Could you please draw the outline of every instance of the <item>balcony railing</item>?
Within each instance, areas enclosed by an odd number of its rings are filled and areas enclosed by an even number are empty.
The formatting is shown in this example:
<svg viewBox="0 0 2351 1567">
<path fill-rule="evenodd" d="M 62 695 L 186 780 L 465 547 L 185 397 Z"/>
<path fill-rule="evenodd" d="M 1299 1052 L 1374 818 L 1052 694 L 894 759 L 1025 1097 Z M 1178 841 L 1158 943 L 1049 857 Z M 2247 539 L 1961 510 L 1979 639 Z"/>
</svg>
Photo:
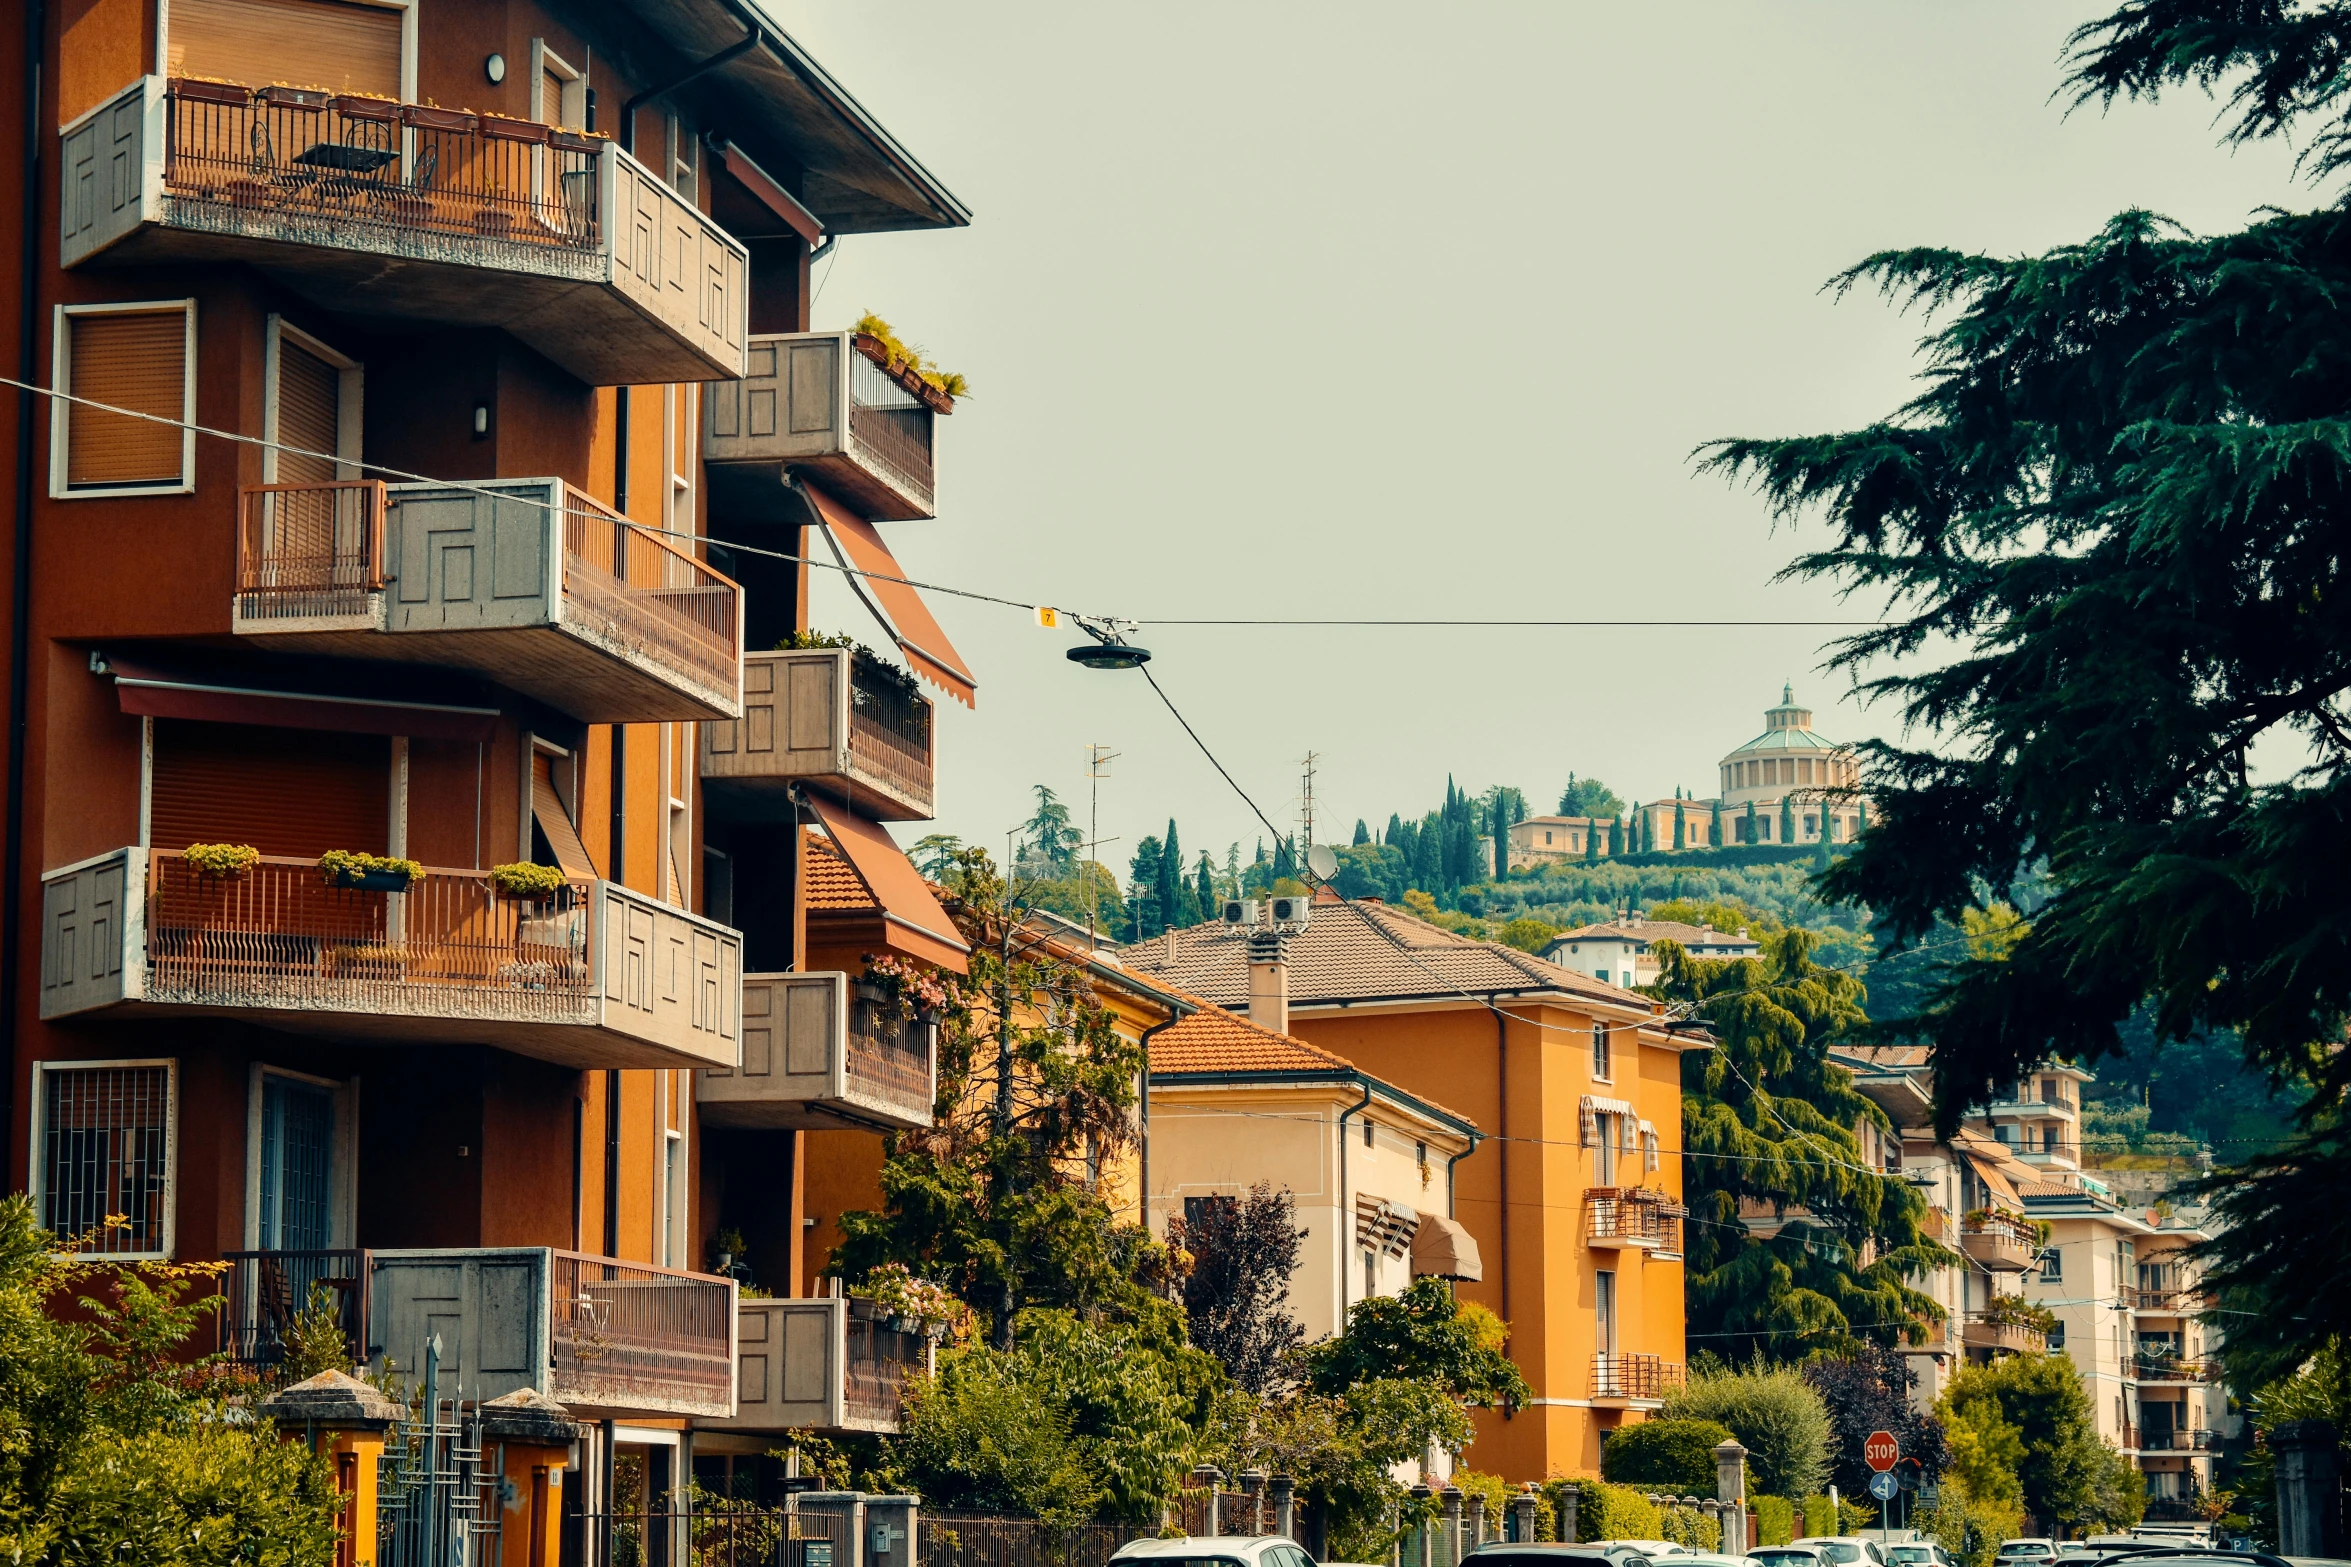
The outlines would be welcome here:
<svg viewBox="0 0 2351 1567">
<path fill-rule="evenodd" d="M 434 663 L 482 674 L 592 723 L 732 717 L 740 712 L 740 588 L 685 547 L 612 511 L 560 479 L 495 480 L 464 486 L 431 483 L 275 485 L 242 492 L 232 630 L 289 651 Z"/>
<path fill-rule="evenodd" d="M 1962 1343 L 1968 1347 L 2019 1355 L 2041 1354 L 2047 1350 L 2047 1334 L 2040 1327 L 1976 1312 L 1969 1314 L 1962 1328 Z"/>
<path fill-rule="evenodd" d="M 1596 1399 L 1661 1399 L 1672 1389 L 1683 1385 L 1684 1367 L 1653 1354 L 1621 1352 L 1600 1352 L 1593 1355 L 1590 1396 Z"/>
<path fill-rule="evenodd" d="M 926 1335 L 894 1330 L 869 1301 L 837 1298 L 745 1299 L 738 1307 L 739 1402 L 731 1419 L 709 1423 L 712 1429 L 773 1432 L 801 1429 L 894 1433 L 900 1427 L 903 1398 L 915 1379 L 929 1370 L 934 1346 Z"/>
<path fill-rule="evenodd" d="M 1680 1251 L 1680 1222 L 1684 1210 L 1665 1192 L 1649 1188 L 1594 1188 L 1588 1191 L 1585 1208 L 1588 1245 L 1598 1248 L 1637 1248 L 1676 1252 Z"/>
<path fill-rule="evenodd" d="M 746 654 L 743 663 L 743 718 L 738 722 L 703 725 L 702 775 L 718 809 L 750 820 L 789 820 L 791 785 L 802 782 L 837 797 L 872 819 L 886 820 L 929 819 L 934 808 L 932 704 L 894 672 L 849 649 L 822 648 Z"/>
<path fill-rule="evenodd" d="M 605 881 L 571 881 L 543 900 L 502 895 L 484 871 L 429 869 L 402 893 L 330 886 L 311 861 L 267 856 L 233 879 L 207 875 L 178 851 L 122 850 L 45 876 L 42 1014 L 47 1019 L 119 1007 L 162 1014 L 221 1012 L 347 1037 L 496 1045 L 577 1067 L 701 1066 L 737 1060 L 740 1032 L 740 935 Z"/>
<path fill-rule="evenodd" d="M 429 1337 L 440 1335 L 443 1395 L 486 1400 L 526 1387 L 580 1412 L 595 1410 L 724 1418 L 734 1413 L 736 1376 L 734 1344 L 736 1285 L 728 1279 L 560 1250 L 520 1247 L 376 1251 L 370 1258 L 369 1359 L 381 1371 L 386 1361 L 414 1378 Z"/>
<path fill-rule="evenodd" d="M 62 130 L 61 264 L 250 261 L 334 309 L 505 329 L 590 384 L 646 384 L 742 374 L 747 326 L 747 253 L 739 243 L 608 139 L 490 115 L 303 89 L 148 76 Z"/>
<path fill-rule="evenodd" d="M 2162 1314 L 2189 1314 L 2201 1310 L 2205 1303 L 2202 1291 L 2194 1288 L 2149 1288 L 2124 1286 L 2121 1293 L 2126 1306 L 2135 1311 Z"/>
<path fill-rule="evenodd" d="M 892 1017 L 843 973 L 819 972 L 745 976 L 743 1054 L 739 1066 L 710 1069 L 699 1076 L 696 1093 L 705 1121 L 715 1125 L 822 1130 L 848 1123 L 884 1129 L 928 1128 L 933 1121 L 935 1027 L 918 1020 Z"/>
<path fill-rule="evenodd" d="M 367 1300 L 368 1252 L 353 1249 L 232 1251 L 223 1255 L 222 1306 L 215 1316 L 219 1352 L 234 1364 L 264 1370 L 280 1365 L 295 1318 L 320 1303 L 334 1313 L 337 1326 L 355 1358 L 363 1354 L 367 1339 Z"/>
<path fill-rule="evenodd" d="M 2131 1356 L 2131 1373 L 2138 1381 L 2188 1384 L 2218 1381 L 2221 1371 L 2217 1365 L 2183 1358 L 2178 1356 L 2140 1351 Z"/>
<path fill-rule="evenodd" d="M 1996 1213 L 1962 1221 L 1960 1237 L 1961 1250 L 1971 1259 L 1990 1270 L 2020 1272 L 2030 1267 L 2039 1247 L 2038 1235 L 2029 1224 Z"/>
<path fill-rule="evenodd" d="M 706 387 L 703 449 L 715 494 L 730 511 L 748 520 L 799 521 L 799 503 L 781 483 L 786 470 L 805 472 L 852 510 L 873 520 L 909 520 L 935 516 L 934 409 L 872 360 L 878 345 L 846 332 L 761 335 L 750 339 L 746 370 L 739 379 L 713 382 Z"/>
</svg>

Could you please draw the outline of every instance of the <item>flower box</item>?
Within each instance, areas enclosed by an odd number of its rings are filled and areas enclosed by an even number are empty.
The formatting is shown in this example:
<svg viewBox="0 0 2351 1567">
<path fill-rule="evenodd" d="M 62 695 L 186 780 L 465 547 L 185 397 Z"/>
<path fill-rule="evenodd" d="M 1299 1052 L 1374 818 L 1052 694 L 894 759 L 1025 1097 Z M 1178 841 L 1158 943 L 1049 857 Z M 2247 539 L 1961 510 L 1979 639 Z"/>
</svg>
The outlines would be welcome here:
<svg viewBox="0 0 2351 1567">
<path fill-rule="evenodd" d="M 314 109 L 328 108 L 333 100 L 333 95 L 321 89 L 303 88 L 277 84 L 260 88 L 256 95 L 257 102 L 272 106 Z"/>
<path fill-rule="evenodd" d="M 541 122 L 514 119 L 492 114 L 482 114 L 478 121 L 479 132 L 484 136 L 513 142 L 545 145 L 549 139 L 549 127 Z"/>
<path fill-rule="evenodd" d="M 548 144 L 559 150 L 595 154 L 600 154 L 610 139 L 598 134 L 564 129 L 550 129 L 547 138 Z"/>
<path fill-rule="evenodd" d="M 239 106 L 249 105 L 253 99 L 250 89 L 240 84 L 197 78 L 176 77 L 168 79 L 167 88 L 172 95 L 182 100 Z"/>
<path fill-rule="evenodd" d="M 515 222 L 514 213 L 502 208 L 482 208 L 476 210 L 472 216 L 472 227 L 479 236 L 494 238 L 504 238 L 511 235 Z"/>
<path fill-rule="evenodd" d="M 257 209 L 267 205 L 273 188 L 268 181 L 250 177 L 239 177 L 229 181 L 221 188 L 225 200 L 233 207 L 244 209 Z"/>
<path fill-rule="evenodd" d="M 469 111 L 443 109 L 432 106 L 409 104 L 401 107 L 399 118 L 402 124 L 413 128 L 464 133 L 472 133 L 477 129 L 478 117 Z"/>
<path fill-rule="evenodd" d="M 380 123 L 393 123 L 399 121 L 401 106 L 397 101 L 362 95 L 344 94 L 331 99 L 331 107 L 337 112 L 349 118 Z"/>
</svg>

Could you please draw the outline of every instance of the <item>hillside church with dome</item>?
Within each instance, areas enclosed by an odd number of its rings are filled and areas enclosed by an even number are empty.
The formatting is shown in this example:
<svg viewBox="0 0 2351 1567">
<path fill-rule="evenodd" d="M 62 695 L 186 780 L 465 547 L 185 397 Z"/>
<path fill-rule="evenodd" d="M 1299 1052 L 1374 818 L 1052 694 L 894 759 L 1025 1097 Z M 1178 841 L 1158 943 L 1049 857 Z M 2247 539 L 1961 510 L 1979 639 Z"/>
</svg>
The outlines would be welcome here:
<svg viewBox="0 0 2351 1567">
<path fill-rule="evenodd" d="M 1550 816 L 1533 817 L 1511 826 L 1509 864 L 1514 869 L 1554 861 L 1616 857 L 1628 853 L 1712 847 L 1718 844 L 1817 844 L 1825 833 L 1832 843 L 1851 842 L 1866 823 L 1865 801 L 1856 792 L 1859 768 L 1850 748 L 1822 737 L 1812 728 L 1813 711 L 1797 704 L 1788 685 L 1779 704 L 1766 710 L 1764 732 L 1721 758 L 1717 797 L 1663 800 L 1635 806 L 1627 819 Z"/>
</svg>

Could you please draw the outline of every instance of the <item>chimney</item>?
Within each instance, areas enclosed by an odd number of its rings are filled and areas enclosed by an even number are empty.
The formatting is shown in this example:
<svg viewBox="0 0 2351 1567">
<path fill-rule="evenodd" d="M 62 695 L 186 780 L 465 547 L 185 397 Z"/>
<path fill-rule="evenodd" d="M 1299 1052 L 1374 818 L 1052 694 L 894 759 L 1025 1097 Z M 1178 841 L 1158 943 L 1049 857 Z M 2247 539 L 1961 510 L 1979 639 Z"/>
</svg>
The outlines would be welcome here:
<svg viewBox="0 0 2351 1567">
<path fill-rule="evenodd" d="M 1258 1027 L 1279 1034 L 1287 1034 L 1286 940 L 1279 933 L 1269 930 L 1252 931 L 1248 939 L 1249 981 L 1248 1018 Z"/>
</svg>

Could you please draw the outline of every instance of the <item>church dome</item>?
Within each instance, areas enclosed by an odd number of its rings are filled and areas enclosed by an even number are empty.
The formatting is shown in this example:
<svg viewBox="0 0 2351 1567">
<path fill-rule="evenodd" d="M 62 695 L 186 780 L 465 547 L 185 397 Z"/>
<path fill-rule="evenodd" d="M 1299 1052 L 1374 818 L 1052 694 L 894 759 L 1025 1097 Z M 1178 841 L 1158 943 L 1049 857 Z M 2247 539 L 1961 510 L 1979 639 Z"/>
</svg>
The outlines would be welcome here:
<svg viewBox="0 0 2351 1567">
<path fill-rule="evenodd" d="M 1783 798 L 1818 799 L 1821 791 L 1851 789 L 1858 782 L 1858 770 L 1850 749 L 1819 735 L 1812 727 L 1812 711 L 1794 701 L 1792 685 L 1784 687 L 1780 703 L 1766 710 L 1766 730 L 1726 755 L 1720 765 L 1720 797 L 1726 805 L 1775 802 Z"/>
<path fill-rule="evenodd" d="M 1762 734 L 1740 746 L 1723 759 L 1725 764 L 1748 756 L 1819 755 L 1835 753 L 1845 748 L 1818 735 L 1812 728 L 1812 710 L 1795 703 L 1791 685 L 1784 687 L 1781 703 L 1766 710 L 1766 729 Z"/>
</svg>

